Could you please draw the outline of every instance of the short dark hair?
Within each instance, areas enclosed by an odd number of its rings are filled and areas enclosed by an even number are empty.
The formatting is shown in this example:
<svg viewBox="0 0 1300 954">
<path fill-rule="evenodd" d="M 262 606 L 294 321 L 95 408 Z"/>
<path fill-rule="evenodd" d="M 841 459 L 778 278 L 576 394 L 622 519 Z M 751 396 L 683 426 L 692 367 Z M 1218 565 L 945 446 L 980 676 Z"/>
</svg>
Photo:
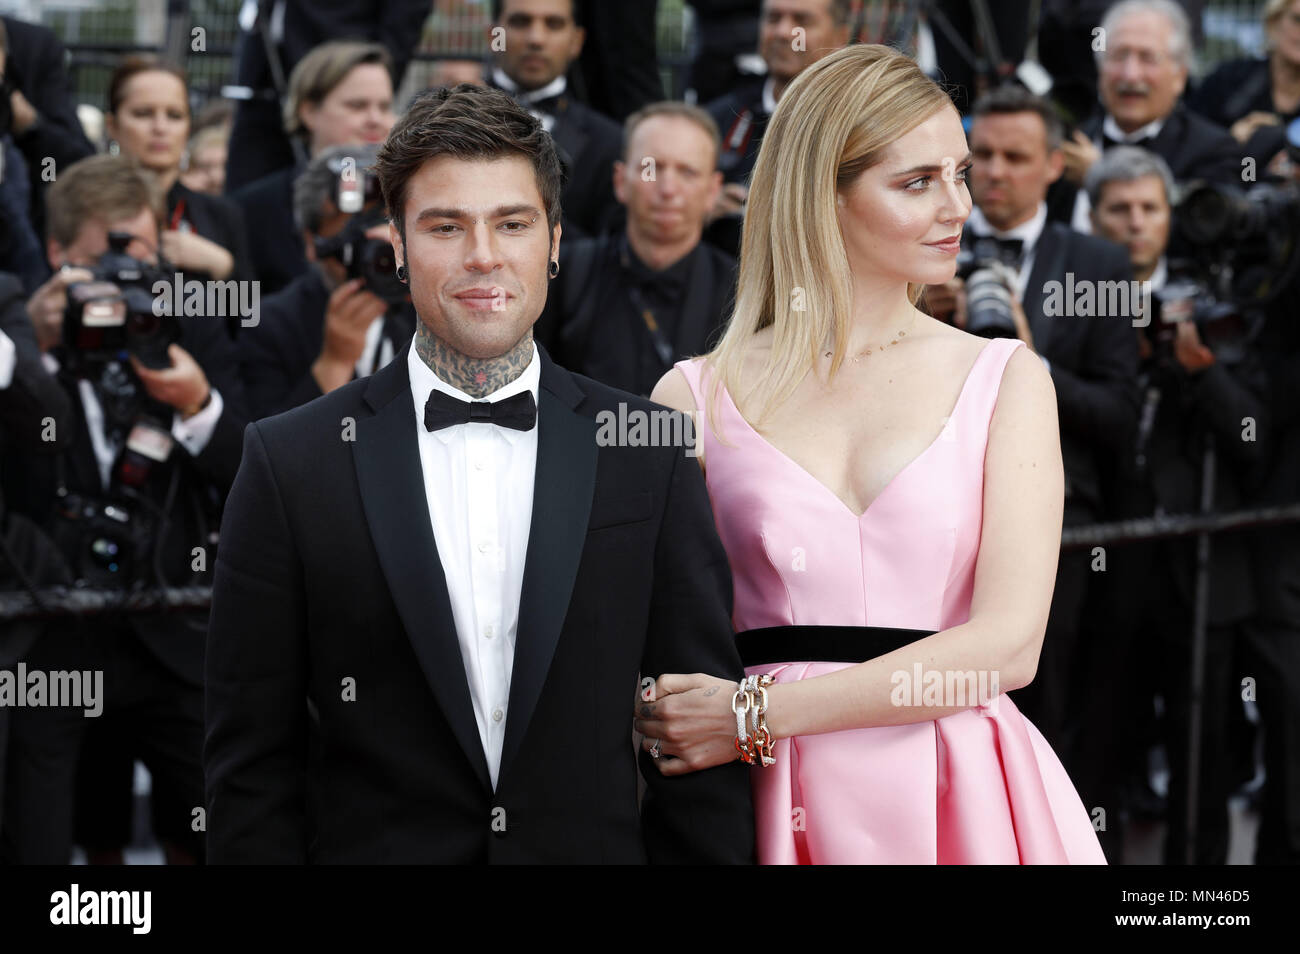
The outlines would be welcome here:
<svg viewBox="0 0 1300 954">
<path fill-rule="evenodd" d="M 1048 151 L 1052 152 L 1060 147 L 1064 136 L 1063 123 L 1054 106 L 1048 101 L 1017 85 L 1009 84 L 994 89 L 978 98 L 972 109 L 972 119 L 987 115 L 1032 112 L 1040 116 L 1044 124 Z"/>
<path fill-rule="evenodd" d="M 505 4 L 506 0 L 492 0 L 491 10 L 493 23 L 499 23 L 504 12 Z M 579 0 L 570 0 L 571 17 L 576 26 L 583 26 L 583 23 Z"/>
<path fill-rule="evenodd" d="M 466 160 L 487 160 L 518 155 L 530 161 L 546 212 L 549 233 L 561 219 L 562 168 L 554 143 L 539 121 L 508 94 L 499 89 L 463 83 L 453 87 L 426 90 L 412 100 L 406 113 L 399 119 L 380 150 L 374 167 L 389 216 L 405 242 L 404 213 L 410 179 L 429 161 L 445 156 Z"/>
</svg>

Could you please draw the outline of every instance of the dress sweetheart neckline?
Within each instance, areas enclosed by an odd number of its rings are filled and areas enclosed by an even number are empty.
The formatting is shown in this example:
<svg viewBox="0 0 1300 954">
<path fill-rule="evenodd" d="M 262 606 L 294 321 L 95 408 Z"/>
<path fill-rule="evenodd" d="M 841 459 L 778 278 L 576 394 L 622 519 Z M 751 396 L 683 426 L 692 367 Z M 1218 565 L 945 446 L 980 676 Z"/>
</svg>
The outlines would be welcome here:
<svg viewBox="0 0 1300 954">
<path fill-rule="evenodd" d="M 838 503 L 846 513 L 859 522 L 868 515 L 875 506 L 899 481 L 902 477 L 940 443 L 962 403 L 981 360 L 992 347 L 996 339 L 992 339 L 980 349 L 967 374 L 957 397 L 940 431 L 927 446 L 894 474 L 861 513 L 857 513 L 838 495 L 797 461 L 768 440 L 745 419 L 726 388 L 719 388 L 745 428 L 763 444 Z"/>
</svg>

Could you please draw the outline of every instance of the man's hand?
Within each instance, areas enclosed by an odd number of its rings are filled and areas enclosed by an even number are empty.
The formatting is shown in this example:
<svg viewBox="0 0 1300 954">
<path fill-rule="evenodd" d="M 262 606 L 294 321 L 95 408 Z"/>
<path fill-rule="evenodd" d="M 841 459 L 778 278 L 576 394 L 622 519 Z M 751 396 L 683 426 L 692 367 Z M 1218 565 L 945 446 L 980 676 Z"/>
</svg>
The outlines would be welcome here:
<svg viewBox="0 0 1300 954">
<path fill-rule="evenodd" d="M 720 192 L 717 199 L 708 216 L 709 222 L 721 217 L 741 214 L 747 197 L 747 187 L 739 183 L 726 183 Z"/>
<path fill-rule="evenodd" d="M 1177 322 L 1174 345 L 1175 358 L 1184 369 L 1190 373 L 1199 373 L 1215 363 L 1213 352 L 1201 342 L 1195 324 L 1190 321 Z"/>
<path fill-rule="evenodd" d="M 650 687 L 639 694 L 635 706 L 634 728 L 645 736 L 641 743 L 643 750 L 650 751 L 657 741 L 661 757 L 654 762 L 662 775 L 669 776 L 683 774 L 731 762 L 739 757 L 735 747 L 736 719 L 730 703 L 737 684 L 704 674 L 664 674 Z"/>
<path fill-rule="evenodd" d="M 367 332 L 373 321 L 383 316 L 388 308 L 384 301 L 364 288 L 364 279 L 355 278 L 339 286 L 330 296 L 326 314 L 322 349 L 312 368 L 312 372 L 323 393 L 328 393 L 351 380 L 356 364 L 364 350 Z"/>
<path fill-rule="evenodd" d="M 1079 130 L 1075 130 L 1071 139 L 1063 142 L 1061 146 L 1065 161 L 1064 178 L 1077 186 L 1081 186 L 1088 170 L 1100 157 L 1100 151 L 1088 137 Z"/>
<path fill-rule="evenodd" d="M 1235 122 L 1230 128 L 1230 134 L 1240 143 L 1246 143 L 1260 128 L 1279 124 L 1280 120 L 1278 116 L 1272 113 L 1264 111 L 1253 111 Z"/>
<path fill-rule="evenodd" d="M 220 245 L 191 231 L 169 230 L 162 232 L 160 239 L 161 250 L 166 260 L 183 270 L 188 269 L 207 273 L 215 280 L 226 280 L 234 271 L 234 260 L 232 254 Z"/>
<path fill-rule="evenodd" d="M 87 269 L 66 267 L 59 270 L 35 291 L 26 304 L 27 315 L 33 327 L 39 348 L 44 353 L 61 342 L 63 321 L 67 303 L 66 289 L 69 285 L 80 282 L 90 282 L 94 280 L 93 274 Z"/>
<path fill-rule="evenodd" d="M 25 97 L 20 90 L 14 89 L 11 94 L 12 126 L 12 131 L 15 136 L 20 136 L 35 124 L 38 118 L 38 114 L 36 110 Z"/>
<path fill-rule="evenodd" d="M 190 417 L 198 412 L 207 401 L 210 389 L 207 378 L 199 364 L 178 343 L 169 345 L 168 353 L 173 365 L 165 369 L 151 369 L 144 366 L 132 355 L 130 359 L 132 366 L 151 397 L 176 409 L 184 419 Z"/>
</svg>

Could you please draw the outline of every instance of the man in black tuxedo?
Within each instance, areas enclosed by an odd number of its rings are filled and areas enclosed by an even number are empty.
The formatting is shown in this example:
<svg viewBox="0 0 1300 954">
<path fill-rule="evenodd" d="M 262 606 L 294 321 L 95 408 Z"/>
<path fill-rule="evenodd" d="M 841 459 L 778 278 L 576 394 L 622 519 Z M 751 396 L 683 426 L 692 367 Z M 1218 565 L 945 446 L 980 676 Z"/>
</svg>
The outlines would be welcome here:
<svg viewBox="0 0 1300 954">
<path fill-rule="evenodd" d="M 742 219 L 750 175 L 756 161 L 767 124 L 785 88 L 808 66 L 848 44 L 852 12 L 849 0 L 764 0 L 760 17 L 759 52 L 768 68 L 768 76 L 751 79 L 705 107 L 717 124 L 722 140 L 718 163 L 725 185 L 714 207 L 706 240 L 738 259 Z"/>
<path fill-rule="evenodd" d="M 629 212 L 624 234 L 565 242 L 560 257 L 560 270 L 535 334 L 560 364 L 611 386 L 647 397 L 674 362 L 708 351 L 729 316 L 735 287 L 735 259 L 701 241 L 704 220 L 722 185 L 716 167 L 718 132 L 710 116 L 698 107 L 667 100 L 637 112 L 625 123 L 625 157 L 615 165 L 615 192 Z"/>
<path fill-rule="evenodd" d="M 390 304 L 375 292 L 404 292 L 387 272 L 378 290 L 361 278 L 350 278 L 344 262 L 364 259 L 367 248 L 380 250 L 389 240 L 380 198 L 354 213 L 340 211 L 339 202 L 346 202 L 356 179 L 373 182 L 373 164 L 378 146 L 336 146 L 316 155 L 293 185 L 294 212 L 308 268 L 280 291 L 264 300 L 259 325 L 242 331 L 237 344 L 252 420 L 296 407 L 384 366 L 403 350 L 414 332 L 416 319 L 408 297 L 389 294 Z"/>
<path fill-rule="evenodd" d="M 1091 231 L 1088 201 L 1082 185 L 1089 168 L 1106 148 L 1120 144 L 1136 145 L 1160 155 L 1169 165 L 1177 182 L 1200 179 L 1241 186 L 1246 180 L 1243 173 L 1241 146 L 1227 131 L 1187 109 L 1180 100 L 1188 78 L 1192 51 L 1190 27 L 1186 13 L 1173 0 L 1125 0 L 1109 8 L 1101 24 L 1106 48 L 1097 52 L 1101 109 L 1081 125 L 1063 145 L 1065 172 L 1048 194 L 1049 218 L 1085 232 Z"/>
<path fill-rule="evenodd" d="M 501 90 L 463 85 L 419 95 L 380 152 L 378 169 L 398 260 L 420 320 L 412 346 L 386 367 L 304 406 L 248 427 L 243 464 L 228 501 L 215 582 L 207 663 L 208 857 L 217 862 L 749 862 L 754 850 L 747 770 L 738 763 L 669 779 L 642 757 L 647 794 L 638 813 L 636 759 L 628 720 L 639 674 L 692 670 L 743 675 L 730 624 L 730 577 L 699 469 L 679 446 L 637 447 L 598 439 L 598 421 L 656 406 L 560 369 L 533 342 L 531 329 L 545 302 L 560 237 L 560 164 L 539 122 Z"/>
<path fill-rule="evenodd" d="M 1061 125 L 1050 105 L 1017 86 L 996 89 L 975 103 L 969 139 L 974 162 L 969 186 L 975 206 L 963 232 L 963 247 L 984 249 L 992 241 L 1015 270 L 1014 287 L 1009 289 L 1023 310 L 1014 333 L 1045 361 L 1057 393 L 1066 488 L 1064 523 L 1069 527 L 1096 522 L 1106 515 L 1106 477 L 1134 430 L 1138 400 L 1135 386 L 1137 351 L 1132 314 L 1106 314 L 1105 283 L 1123 283 L 1123 292 L 1130 293 L 1131 269 L 1122 247 L 1048 221 L 1045 198 L 1049 184 L 1062 173 Z M 1069 690 L 1091 570 L 1088 551 L 1066 550 L 1061 556 L 1047 630 L 1035 680 L 1013 696 L 1062 756 L 1068 759 L 1067 718 L 1072 711 Z M 941 315 L 954 311 L 954 291 L 963 287 L 956 278 L 935 294 L 931 306 Z M 1075 291 L 1092 286 L 1102 313 L 1076 314 Z"/>
<path fill-rule="evenodd" d="M 582 52 L 585 34 L 576 0 L 495 0 L 493 30 L 505 31 L 490 41 L 494 56 L 488 75 L 489 84 L 511 94 L 540 121 L 554 141 L 564 170 L 563 204 L 565 232 L 573 239 L 601 234 L 617 223 L 618 207 L 612 188 L 612 165 L 620 156 L 621 130 L 616 122 L 579 101 L 568 89 L 566 73 Z"/>
</svg>

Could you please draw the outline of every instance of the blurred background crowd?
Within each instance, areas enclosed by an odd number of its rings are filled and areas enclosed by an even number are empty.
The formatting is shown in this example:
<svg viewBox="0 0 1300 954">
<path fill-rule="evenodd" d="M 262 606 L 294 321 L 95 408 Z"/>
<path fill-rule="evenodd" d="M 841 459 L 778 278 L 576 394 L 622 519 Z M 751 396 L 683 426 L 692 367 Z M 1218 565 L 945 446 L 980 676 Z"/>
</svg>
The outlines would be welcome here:
<svg viewBox="0 0 1300 954">
<path fill-rule="evenodd" d="M 499 86 L 528 106 L 554 138 L 566 173 L 560 269 L 534 335 L 562 366 L 643 396 L 675 361 L 708 350 L 730 315 L 749 175 L 770 117 L 790 81 L 819 57 L 852 42 L 886 43 L 908 52 L 949 89 L 969 131 L 972 205 L 955 280 L 927 290 L 922 308 L 977 335 L 1022 337 L 1052 372 L 1066 472 L 1065 541 L 1037 679 L 1012 697 L 1063 758 L 1113 863 L 1293 863 L 1300 858 L 1300 292 L 1300 0 L 995 0 L 436 0 L 22 0 L 0 6 L 0 670 L 103 670 L 105 711 L 0 705 L 0 862 L 202 862 L 202 672 L 206 606 L 224 499 L 238 467 L 244 424 L 304 403 L 386 365 L 409 341 L 417 319 L 395 271 L 380 195 L 367 170 L 405 103 L 421 89 L 464 82 Z M 170 315 L 158 316 L 156 282 L 176 286 Z"/>
</svg>

